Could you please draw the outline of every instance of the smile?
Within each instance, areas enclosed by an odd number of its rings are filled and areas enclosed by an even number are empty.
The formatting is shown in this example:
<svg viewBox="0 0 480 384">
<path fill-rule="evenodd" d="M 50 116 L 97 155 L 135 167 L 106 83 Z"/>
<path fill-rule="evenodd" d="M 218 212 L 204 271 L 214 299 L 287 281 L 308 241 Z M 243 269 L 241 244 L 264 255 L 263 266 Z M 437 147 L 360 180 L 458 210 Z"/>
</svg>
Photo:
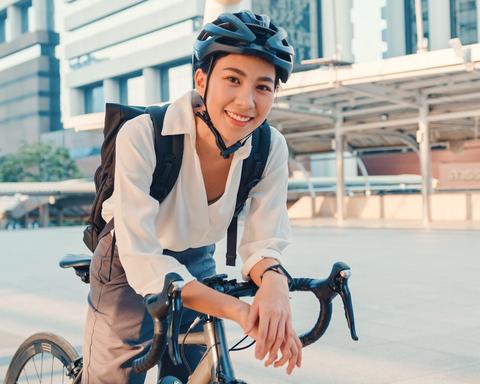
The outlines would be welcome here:
<svg viewBox="0 0 480 384">
<path fill-rule="evenodd" d="M 240 122 L 247 122 L 253 119 L 253 117 L 240 115 L 226 110 L 227 115 L 233 119 Z"/>
</svg>

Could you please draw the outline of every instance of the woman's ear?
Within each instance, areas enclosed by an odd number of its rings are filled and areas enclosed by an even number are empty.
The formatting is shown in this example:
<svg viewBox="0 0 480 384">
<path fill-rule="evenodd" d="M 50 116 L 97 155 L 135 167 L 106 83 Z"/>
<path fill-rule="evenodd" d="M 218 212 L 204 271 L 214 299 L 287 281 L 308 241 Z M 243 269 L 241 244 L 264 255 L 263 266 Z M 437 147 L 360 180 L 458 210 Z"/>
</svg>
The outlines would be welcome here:
<svg viewBox="0 0 480 384">
<path fill-rule="evenodd" d="M 195 88 L 199 94 L 200 94 L 203 98 L 205 93 L 206 79 L 207 77 L 203 70 L 199 68 L 195 71 L 194 78 Z"/>
</svg>

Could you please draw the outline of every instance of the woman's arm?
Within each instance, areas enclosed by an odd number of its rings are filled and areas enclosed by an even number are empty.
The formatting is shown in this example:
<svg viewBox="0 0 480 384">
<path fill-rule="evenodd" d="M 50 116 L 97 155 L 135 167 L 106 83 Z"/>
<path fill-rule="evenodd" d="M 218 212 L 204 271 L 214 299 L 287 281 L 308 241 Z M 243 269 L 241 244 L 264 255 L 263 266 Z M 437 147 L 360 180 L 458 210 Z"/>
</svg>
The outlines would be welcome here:
<svg viewBox="0 0 480 384">
<path fill-rule="evenodd" d="M 234 297 L 217 291 L 195 280 L 190 282 L 185 285 L 182 291 L 182 301 L 184 306 L 190 309 L 216 317 L 231 320 L 235 322 L 245 329 L 247 316 L 248 316 L 250 305 Z"/>
<path fill-rule="evenodd" d="M 281 253 L 290 241 L 290 228 L 286 206 L 288 179 L 288 150 L 285 139 L 279 132 L 272 128 L 272 146 L 271 151 L 264 174 L 260 182 L 252 189 L 250 209 L 246 216 L 243 236 L 239 251 L 244 263 L 242 272 L 245 277 L 253 280 L 259 287 L 248 315 L 246 333 L 258 327 L 258 334 L 256 348 L 256 358 L 263 360 L 268 355 L 265 365 L 269 365 L 275 362 L 275 368 L 288 362 L 287 373 L 291 373 L 295 366 L 301 366 L 301 343 L 293 329 L 287 280 L 285 276 L 273 271 L 264 274 L 266 268 L 281 261 Z M 279 350 L 283 357 L 277 360 Z"/>
</svg>

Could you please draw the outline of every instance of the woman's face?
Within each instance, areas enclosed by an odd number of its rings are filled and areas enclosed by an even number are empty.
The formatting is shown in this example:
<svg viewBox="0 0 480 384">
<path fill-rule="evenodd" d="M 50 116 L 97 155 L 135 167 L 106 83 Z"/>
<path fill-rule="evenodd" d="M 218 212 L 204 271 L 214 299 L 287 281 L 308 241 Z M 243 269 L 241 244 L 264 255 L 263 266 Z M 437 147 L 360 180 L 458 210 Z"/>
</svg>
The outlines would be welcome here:
<svg viewBox="0 0 480 384">
<path fill-rule="evenodd" d="M 222 136 L 228 147 L 254 131 L 266 118 L 273 104 L 275 88 L 275 67 L 270 63 L 262 59 L 252 56 L 232 54 L 217 59 L 209 80 L 206 103 L 211 120 Z M 195 80 L 197 91 L 204 97 L 207 75 L 200 69 L 195 72 Z"/>
</svg>

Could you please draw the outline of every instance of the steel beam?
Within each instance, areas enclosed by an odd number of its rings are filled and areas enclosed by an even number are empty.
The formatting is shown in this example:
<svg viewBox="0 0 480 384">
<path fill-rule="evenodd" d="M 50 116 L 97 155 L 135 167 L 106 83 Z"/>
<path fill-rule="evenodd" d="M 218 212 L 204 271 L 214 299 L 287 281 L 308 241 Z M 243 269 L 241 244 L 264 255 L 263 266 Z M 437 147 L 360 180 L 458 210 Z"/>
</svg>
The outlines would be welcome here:
<svg viewBox="0 0 480 384">
<path fill-rule="evenodd" d="M 345 186 L 344 159 L 344 147 L 345 137 L 342 131 L 343 122 L 343 118 L 340 113 L 336 116 L 335 131 L 335 141 L 336 163 L 336 215 L 337 221 L 341 223 L 345 218 L 344 206 Z"/>
<path fill-rule="evenodd" d="M 403 98 L 386 94 L 386 89 L 372 91 L 374 90 L 369 89 L 365 86 L 350 86 L 342 85 L 342 87 L 351 90 L 356 93 L 376 99 L 412 108 L 416 108 L 420 107 L 414 102 L 411 102 L 407 100 L 401 99 Z"/>
</svg>

